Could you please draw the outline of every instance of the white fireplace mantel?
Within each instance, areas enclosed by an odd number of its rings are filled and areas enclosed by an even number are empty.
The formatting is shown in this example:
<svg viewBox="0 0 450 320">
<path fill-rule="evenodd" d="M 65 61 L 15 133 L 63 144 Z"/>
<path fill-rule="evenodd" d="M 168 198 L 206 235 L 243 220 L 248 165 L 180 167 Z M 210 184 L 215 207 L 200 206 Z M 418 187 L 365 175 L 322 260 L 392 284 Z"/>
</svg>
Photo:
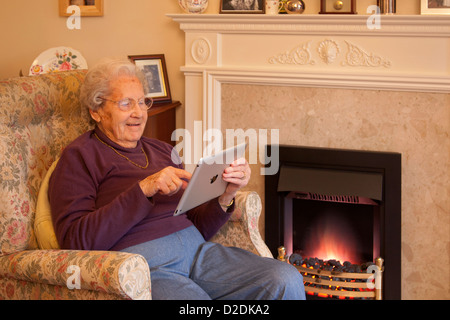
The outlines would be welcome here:
<svg viewBox="0 0 450 320">
<path fill-rule="evenodd" d="M 194 121 L 202 121 L 203 131 L 214 128 L 221 129 L 221 85 L 226 83 L 316 87 L 351 89 L 408 91 L 450 93 L 450 18 L 446 16 L 432 16 L 382 15 L 377 17 L 366 15 L 281 15 L 229 14 L 169 14 L 170 18 L 177 22 L 185 33 L 185 64 L 181 69 L 185 75 L 186 96 L 185 101 L 185 122 L 187 131 L 194 132 Z M 380 29 L 368 28 L 368 19 L 370 27 L 378 20 Z"/>
<path fill-rule="evenodd" d="M 430 36 L 449 37 L 450 18 L 446 16 L 414 15 L 380 15 L 381 28 L 369 30 L 367 26 L 367 20 L 371 17 L 367 15 L 322 15 L 318 14 L 300 15 L 272 15 L 238 14 L 169 14 L 168 16 L 180 24 L 180 28 L 187 32 L 204 31 L 215 32 L 264 33 L 287 34 L 285 33 L 305 34 L 318 33 L 316 34 L 336 35 L 340 34 L 347 35 L 357 34 L 367 36 L 389 35 L 408 36 Z"/>
</svg>

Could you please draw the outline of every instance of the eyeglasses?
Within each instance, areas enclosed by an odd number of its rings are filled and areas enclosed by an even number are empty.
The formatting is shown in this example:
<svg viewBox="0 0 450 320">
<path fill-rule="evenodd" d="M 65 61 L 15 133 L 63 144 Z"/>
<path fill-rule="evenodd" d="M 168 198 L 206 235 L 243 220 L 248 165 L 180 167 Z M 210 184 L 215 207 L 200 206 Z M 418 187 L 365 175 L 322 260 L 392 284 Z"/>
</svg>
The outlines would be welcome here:
<svg viewBox="0 0 450 320">
<path fill-rule="evenodd" d="M 153 99 L 150 97 L 143 97 L 137 100 L 130 98 L 125 98 L 118 101 L 116 101 L 108 99 L 102 97 L 98 97 L 103 100 L 111 102 L 116 103 L 120 110 L 127 112 L 132 110 L 135 107 L 136 103 L 142 110 L 149 110 L 153 104 Z"/>
</svg>

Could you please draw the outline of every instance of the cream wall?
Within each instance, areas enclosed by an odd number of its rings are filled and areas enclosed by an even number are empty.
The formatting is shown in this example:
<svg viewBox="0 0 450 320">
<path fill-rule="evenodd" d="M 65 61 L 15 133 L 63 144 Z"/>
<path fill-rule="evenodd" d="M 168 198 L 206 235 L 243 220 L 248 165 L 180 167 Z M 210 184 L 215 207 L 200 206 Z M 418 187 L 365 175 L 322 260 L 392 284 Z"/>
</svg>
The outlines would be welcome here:
<svg viewBox="0 0 450 320">
<path fill-rule="evenodd" d="M 104 0 L 104 17 L 81 17 L 81 30 L 69 30 L 66 26 L 67 18 L 58 16 L 58 0 L 42 0 L 36 1 L 24 0 L 2 1 L 2 10 L 0 10 L 0 79 L 17 76 L 21 69 L 25 75 L 34 58 L 38 56 L 42 51 L 55 46 L 71 46 L 80 51 L 86 59 L 90 66 L 104 56 L 112 55 L 125 56 L 131 54 L 164 53 L 169 66 L 170 81 L 176 93 L 175 98 L 182 98 L 183 78 L 179 70 L 184 61 L 184 35 L 176 23 L 166 17 L 167 13 L 181 13 L 177 0 L 160 1 L 156 0 Z M 402 14 L 416 14 L 420 12 L 420 0 L 397 0 L 397 13 Z M 320 0 L 308 0 L 305 13 L 318 13 Z M 358 0 L 357 9 L 360 14 L 364 14 L 367 7 L 372 4 L 376 4 L 376 0 Z M 218 13 L 220 0 L 210 0 L 206 13 Z"/>
<path fill-rule="evenodd" d="M 123 56 L 138 54 L 151 54 L 164 53 L 166 59 L 171 90 L 173 99 L 184 102 L 184 77 L 179 68 L 184 64 L 184 33 L 179 29 L 179 25 L 168 18 L 165 14 L 181 12 L 177 0 L 160 1 L 156 0 L 104 0 L 104 17 L 81 17 L 81 30 L 69 30 L 66 26 L 67 18 L 58 16 L 58 0 L 41 0 L 37 1 L 23 0 L 14 1 L 2 1 L 2 10 L 0 10 L 0 79 L 18 76 L 21 70 L 25 76 L 33 60 L 42 52 L 49 48 L 59 46 L 70 46 L 80 51 L 87 61 L 88 65 L 92 65 L 105 56 Z M 397 13 L 402 14 L 416 14 L 420 12 L 420 0 L 397 0 Z M 320 10 L 320 0 L 308 0 L 305 14 L 316 13 Z M 357 11 L 363 15 L 366 7 L 372 4 L 376 4 L 376 0 L 357 0 Z M 206 14 L 219 12 L 219 6 L 220 0 L 210 0 Z M 177 124 L 180 128 L 184 123 L 184 106 L 177 111 Z"/>
<path fill-rule="evenodd" d="M 14 1 L 2 1 L 2 8 L 0 12 L 0 79 L 18 76 L 21 70 L 26 76 L 34 59 L 42 52 L 49 48 L 60 46 L 69 46 L 79 51 L 87 61 L 88 65 L 93 65 L 101 58 L 107 56 L 125 57 L 129 55 L 148 54 L 165 54 L 171 91 L 173 100 L 184 101 L 184 78 L 179 68 L 184 62 L 184 35 L 179 26 L 166 16 L 167 13 L 181 13 L 177 1 L 137 0 L 104 0 L 104 17 L 81 17 L 81 30 L 69 30 L 66 26 L 67 17 L 60 17 L 58 11 L 58 0 L 41 0 L 37 1 L 23 0 Z M 183 109 L 180 109 L 177 116 L 179 123 L 183 123 Z"/>
</svg>

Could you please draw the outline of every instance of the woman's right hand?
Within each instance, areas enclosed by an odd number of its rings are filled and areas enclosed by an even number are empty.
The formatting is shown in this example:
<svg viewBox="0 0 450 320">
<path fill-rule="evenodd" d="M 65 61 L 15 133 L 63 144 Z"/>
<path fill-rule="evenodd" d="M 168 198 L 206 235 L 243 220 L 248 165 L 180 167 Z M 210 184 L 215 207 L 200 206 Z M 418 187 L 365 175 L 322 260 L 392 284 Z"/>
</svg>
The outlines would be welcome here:
<svg viewBox="0 0 450 320">
<path fill-rule="evenodd" d="M 178 192 L 181 188 L 185 189 L 188 182 L 182 179 L 190 180 L 192 174 L 182 169 L 177 168 L 169 166 L 154 174 L 149 176 L 143 180 L 139 182 L 141 188 L 146 197 L 151 197 L 156 194 L 159 193 L 163 195 L 172 195 Z"/>
</svg>

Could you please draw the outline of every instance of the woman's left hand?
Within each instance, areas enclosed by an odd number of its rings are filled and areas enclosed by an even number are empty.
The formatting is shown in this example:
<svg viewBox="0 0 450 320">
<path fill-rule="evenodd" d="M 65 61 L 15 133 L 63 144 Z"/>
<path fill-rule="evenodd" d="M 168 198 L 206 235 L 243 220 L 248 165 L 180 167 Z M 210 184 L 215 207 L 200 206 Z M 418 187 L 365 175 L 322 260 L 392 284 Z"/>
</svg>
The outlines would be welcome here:
<svg viewBox="0 0 450 320">
<path fill-rule="evenodd" d="M 225 191 L 219 198 L 219 203 L 223 206 L 227 206 L 235 196 L 238 190 L 246 186 L 248 183 L 251 176 L 251 170 L 248 163 L 245 158 L 240 158 L 235 161 L 228 167 L 224 170 L 223 177 L 224 182 L 225 181 L 229 183 Z"/>
</svg>

